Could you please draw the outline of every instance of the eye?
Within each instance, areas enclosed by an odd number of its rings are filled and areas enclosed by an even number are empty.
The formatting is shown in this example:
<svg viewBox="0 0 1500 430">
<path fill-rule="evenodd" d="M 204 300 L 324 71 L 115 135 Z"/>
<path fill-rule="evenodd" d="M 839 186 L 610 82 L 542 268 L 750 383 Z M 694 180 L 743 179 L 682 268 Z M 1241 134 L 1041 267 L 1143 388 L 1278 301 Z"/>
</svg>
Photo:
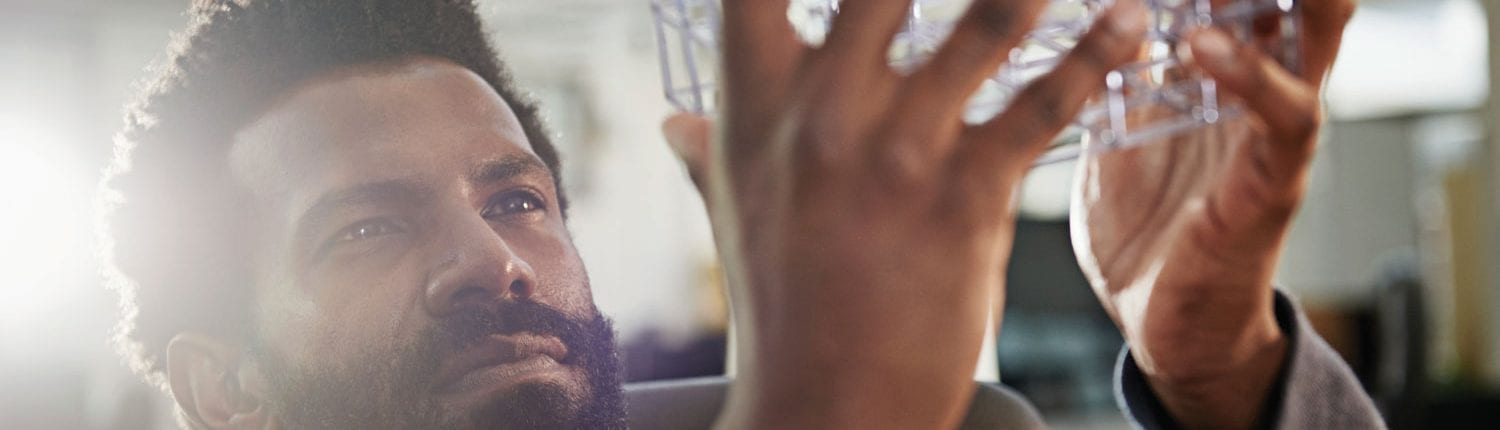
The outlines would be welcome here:
<svg viewBox="0 0 1500 430">
<path fill-rule="evenodd" d="M 488 218 L 524 214 L 544 211 L 546 207 L 542 198 L 530 190 L 517 190 L 500 194 L 493 198 L 481 213 L 483 217 Z"/>
<path fill-rule="evenodd" d="M 393 234 L 403 233 L 405 230 L 394 222 L 386 219 L 371 219 L 358 222 L 340 231 L 334 238 L 333 243 L 341 243 L 365 240 Z"/>
</svg>

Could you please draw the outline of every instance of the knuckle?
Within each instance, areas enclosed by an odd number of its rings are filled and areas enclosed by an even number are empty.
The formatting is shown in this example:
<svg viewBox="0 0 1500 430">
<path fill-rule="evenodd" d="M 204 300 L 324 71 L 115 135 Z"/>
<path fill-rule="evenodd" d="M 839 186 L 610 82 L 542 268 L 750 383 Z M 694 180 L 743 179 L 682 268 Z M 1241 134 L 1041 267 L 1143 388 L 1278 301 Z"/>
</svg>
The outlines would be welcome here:
<svg viewBox="0 0 1500 430">
<path fill-rule="evenodd" d="M 994 198 L 998 194 L 1011 193 L 1020 182 L 1020 175 L 1024 175 L 1030 162 L 1026 146 L 1005 142 L 992 141 L 997 134 L 996 128 L 972 130 L 972 134 L 966 136 L 964 145 L 975 149 L 950 160 L 948 165 L 955 174 L 949 189 L 960 198 L 971 196 L 989 196 L 982 199 L 1003 205 L 1009 204 L 1008 199 Z"/>
<path fill-rule="evenodd" d="M 960 200 L 977 196 L 993 196 L 996 191 L 997 184 L 1001 182 L 1000 174 L 995 168 L 988 166 L 982 166 L 978 163 L 972 162 L 961 163 L 960 174 L 954 182 L 950 198 Z"/>
<path fill-rule="evenodd" d="M 835 164 L 840 154 L 837 149 L 848 146 L 843 143 L 850 139 L 848 128 L 841 114 L 835 109 L 812 109 L 801 124 L 794 124 L 796 132 L 793 145 L 796 157 L 800 162 L 815 166 L 827 166 Z"/>
<path fill-rule="evenodd" d="M 918 142 L 896 142 L 870 152 L 871 158 L 870 165 L 874 170 L 873 174 L 886 186 L 896 190 L 908 190 L 925 183 L 930 171 L 918 149 L 924 146 Z"/>
<path fill-rule="evenodd" d="M 1000 186 L 1002 181 L 1001 176 L 992 168 L 982 168 L 979 163 L 958 161 L 955 176 L 938 192 L 933 209 L 935 214 L 940 214 L 939 220 L 961 228 L 962 231 L 974 232 L 980 227 L 996 221 L 997 215 L 1005 213 L 1004 208 L 996 206 L 1009 200 L 999 195 L 1006 191 Z"/>
<path fill-rule="evenodd" d="M 1026 99 L 1028 103 L 1029 121 L 1024 126 L 1039 132 L 1059 126 L 1070 119 L 1067 114 L 1067 108 L 1064 98 L 1066 94 L 1062 85 L 1055 80 L 1045 79 L 1037 82 L 1027 89 Z"/>
<path fill-rule="evenodd" d="M 803 139 L 793 146 L 793 156 L 797 165 L 813 169 L 814 171 L 831 168 L 838 165 L 839 155 L 836 150 L 836 145 L 832 145 L 825 141 L 808 139 Z"/>
<path fill-rule="evenodd" d="M 1100 73 L 1114 68 L 1116 64 L 1128 60 L 1138 46 L 1137 32 L 1135 28 L 1128 28 L 1113 20 L 1103 19 L 1094 24 L 1093 32 L 1097 32 L 1075 48 L 1085 65 L 1090 66 L 1090 70 Z"/>
<path fill-rule="evenodd" d="M 1002 230 L 1014 219 L 1003 205 L 992 199 L 1004 196 L 987 195 L 969 195 L 965 196 L 953 195 L 947 196 L 936 203 L 933 208 L 935 221 L 954 227 L 948 231 L 952 238 L 944 238 L 957 242 L 972 237 L 996 237 L 1003 234 Z"/>
<path fill-rule="evenodd" d="M 1097 40 L 1090 43 L 1079 44 L 1074 51 L 1080 63 L 1092 72 L 1102 72 L 1113 68 L 1113 60 L 1111 42 Z"/>
<path fill-rule="evenodd" d="M 1002 38 L 1014 32 L 1020 23 L 1020 17 L 1016 8 L 1011 2 L 1007 2 L 992 0 L 982 0 L 974 3 L 971 15 L 976 28 L 983 37 L 995 39 Z"/>
<path fill-rule="evenodd" d="M 1244 88 L 1255 90 L 1269 88 L 1268 85 L 1272 83 L 1270 66 L 1262 64 L 1263 65 L 1249 67 L 1244 75 L 1242 84 Z M 1267 92 L 1247 95 L 1247 97 L 1263 96 L 1275 94 Z M 1232 82 L 1239 79 L 1225 79 Z M 1246 58 L 1255 58 L 1253 57 L 1243 57 Z"/>
<path fill-rule="evenodd" d="M 1093 46 L 1106 45 L 1116 45 L 1123 39 L 1129 37 L 1132 30 L 1117 20 L 1113 19 L 1099 19 L 1094 21 L 1090 30 L 1095 36 L 1087 38 Z"/>
</svg>

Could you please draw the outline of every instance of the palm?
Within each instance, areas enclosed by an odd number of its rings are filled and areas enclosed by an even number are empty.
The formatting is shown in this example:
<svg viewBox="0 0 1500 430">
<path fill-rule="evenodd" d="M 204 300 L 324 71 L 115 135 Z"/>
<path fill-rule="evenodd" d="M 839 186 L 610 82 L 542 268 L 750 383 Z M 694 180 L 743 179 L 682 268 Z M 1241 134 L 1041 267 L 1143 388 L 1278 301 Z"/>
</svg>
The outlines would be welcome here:
<svg viewBox="0 0 1500 430">
<path fill-rule="evenodd" d="M 1258 403 L 1243 400 L 1265 395 L 1288 347 L 1273 314 L 1272 275 L 1293 214 L 1301 199 L 1321 117 L 1318 91 L 1338 49 L 1342 30 L 1354 6 L 1348 1 L 1302 2 L 1304 67 L 1300 74 L 1289 73 L 1254 45 L 1237 43 L 1218 30 L 1199 32 L 1188 39 L 1203 72 L 1217 80 L 1222 94 L 1243 104 L 1245 114 L 1212 127 L 1166 141 L 1085 156 L 1080 164 L 1074 197 L 1072 222 L 1075 252 L 1097 295 L 1130 344 L 1133 357 L 1169 410 L 1187 427 L 1219 428 L 1248 426 L 1255 418 Z"/>
<path fill-rule="evenodd" d="M 1262 179 L 1232 174 L 1235 160 L 1245 149 L 1264 144 L 1264 134 L 1257 131 L 1249 119 L 1238 119 L 1162 142 L 1087 156 L 1079 166 L 1073 221 L 1076 253 L 1086 275 L 1115 318 L 1136 322 L 1121 325 L 1127 337 L 1142 342 L 1162 343 L 1191 341 L 1174 328 L 1170 312 L 1150 312 L 1148 307 L 1177 304 L 1163 302 L 1208 297 L 1219 303 L 1250 303 L 1269 300 L 1269 274 L 1275 249 L 1260 249 L 1241 255 L 1244 243 L 1225 227 L 1226 220 L 1245 216 L 1232 206 L 1245 203 L 1246 195 L 1229 195 L 1229 190 L 1266 183 Z M 1228 310 L 1250 311 L 1256 306 L 1231 306 Z M 1274 241 L 1266 241 L 1262 248 L 1274 248 Z M 1132 303 L 1127 297 L 1143 298 Z M 1253 318 L 1249 313 L 1238 318 Z"/>
</svg>

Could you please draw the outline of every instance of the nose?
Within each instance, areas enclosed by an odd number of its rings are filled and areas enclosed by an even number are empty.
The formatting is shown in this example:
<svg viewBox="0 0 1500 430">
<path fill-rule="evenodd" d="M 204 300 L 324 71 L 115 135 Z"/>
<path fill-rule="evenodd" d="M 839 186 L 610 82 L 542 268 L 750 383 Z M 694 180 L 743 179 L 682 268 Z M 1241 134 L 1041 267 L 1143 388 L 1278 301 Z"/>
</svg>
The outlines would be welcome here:
<svg viewBox="0 0 1500 430">
<path fill-rule="evenodd" d="M 535 291 L 535 275 L 532 269 L 489 224 L 480 219 L 475 225 L 454 229 L 445 244 L 440 244 L 439 259 L 429 276 L 425 291 L 426 309 L 434 317 L 444 317 L 469 307 L 492 309 L 505 301 L 529 301 Z"/>
</svg>

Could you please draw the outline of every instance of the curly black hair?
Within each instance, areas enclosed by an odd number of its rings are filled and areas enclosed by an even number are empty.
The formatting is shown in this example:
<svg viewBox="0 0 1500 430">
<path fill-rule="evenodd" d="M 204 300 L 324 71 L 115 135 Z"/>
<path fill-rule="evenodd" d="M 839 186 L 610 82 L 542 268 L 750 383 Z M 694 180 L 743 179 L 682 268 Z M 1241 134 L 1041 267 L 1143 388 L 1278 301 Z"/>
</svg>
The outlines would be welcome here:
<svg viewBox="0 0 1500 430">
<path fill-rule="evenodd" d="M 115 340 L 134 371 L 159 387 L 164 383 L 164 350 L 173 336 L 187 330 L 223 335 L 245 335 L 251 302 L 246 263 L 249 244 L 245 191 L 237 188 L 225 174 L 231 137 L 297 84 L 334 69 L 357 65 L 391 62 L 418 56 L 447 59 L 476 73 L 502 97 L 517 116 L 536 154 L 548 167 L 561 190 L 560 160 L 532 101 L 518 92 L 488 39 L 472 0 L 214 0 L 194 2 L 187 31 L 176 34 L 165 61 L 155 66 L 138 99 L 127 110 L 124 129 L 115 137 L 114 158 L 101 183 L 101 236 L 108 284 L 120 294 L 121 312 Z"/>
</svg>

